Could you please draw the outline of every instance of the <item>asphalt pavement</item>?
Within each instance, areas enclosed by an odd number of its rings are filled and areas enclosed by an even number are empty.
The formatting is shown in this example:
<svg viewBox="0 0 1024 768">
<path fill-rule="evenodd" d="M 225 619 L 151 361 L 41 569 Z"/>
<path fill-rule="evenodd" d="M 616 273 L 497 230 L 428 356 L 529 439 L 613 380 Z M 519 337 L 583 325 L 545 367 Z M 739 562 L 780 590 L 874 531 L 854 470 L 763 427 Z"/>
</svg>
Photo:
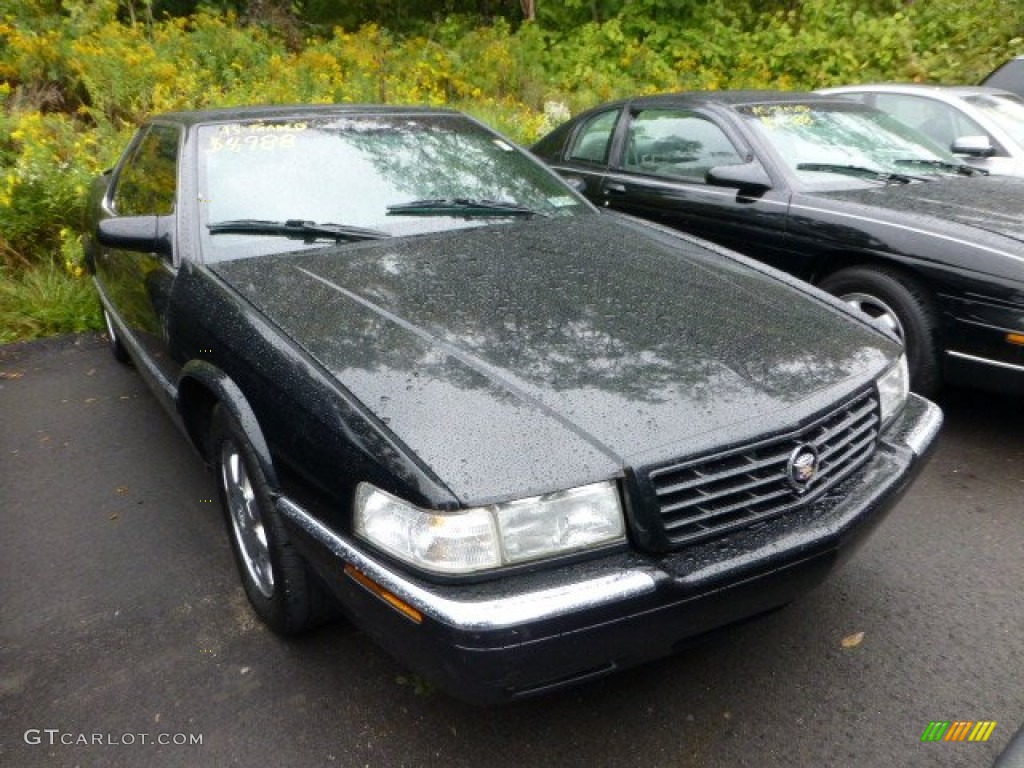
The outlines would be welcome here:
<svg viewBox="0 0 1024 768">
<path fill-rule="evenodd" d="M 1020 401 L 960 390 L 940 398 L 948 419 L 936 453 L 913 489 L 860 551 L 825 585 L 779 612 L 672 658 L 560 695 L 492 710 L 469 707 L 428 689 L 355 630 L 341 623 L 289 642 L 271 634 L 252 617 L 238 582 L 209 474 L 132 369 L 115 363 L 98 335 L 0 347 L 0 766 L 381 766 L 646 768 L 700 766 L 908 768 L 914 766 L 988 766 L 1024 720 L 1024 408 Z M 996 721 L 988 742 L 921 742 L 932 721 Z"/>
</svg>

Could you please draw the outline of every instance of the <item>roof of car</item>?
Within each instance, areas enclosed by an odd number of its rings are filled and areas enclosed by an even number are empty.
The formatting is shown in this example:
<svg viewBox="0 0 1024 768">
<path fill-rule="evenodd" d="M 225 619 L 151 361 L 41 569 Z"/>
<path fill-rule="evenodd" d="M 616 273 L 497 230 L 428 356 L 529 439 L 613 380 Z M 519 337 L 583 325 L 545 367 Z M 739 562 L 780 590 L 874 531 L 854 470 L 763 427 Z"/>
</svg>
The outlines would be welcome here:
<svg viewBox="0 0 1024 768">
<path fill-rule="evenodd" d="M 847 106 L 862 106 L 846 100 L 813 92 L 765 90 L 752 90 L 710 91 L 688 91 L 672 92 L 626 98 L 597 105 L 586 111 L 587 114 L 629 105 L 639 107 L 678 106 L 692 106 L 706 104 L 719 104 L 733 107 L 754 104 L 777 103 L 839 102 Z"/>
<path fill-rule="evenodd" d="M 461 114 L 454 110 L 442 108 L 415 106 L 403 106 L 372 104 L 337 104 L 259 105 L 218 108 L 193 111 L 170 112 L 152 115 L 147 122 L 172 122 L 188 126 L 237 120 L 241 121 L 248 120 L 273 119 L 335 115 L 451 114 Z"/>
<path fill-rule="evenodd" d="M 931 95 L 941 98 L 955 98 L 976 95 L 1013 95 L 1010 91 L 1000 88 L 976 85 L 948 85 L 913 83 L 868 83 L 823 89 L 819 92 L 826 94 L 835 94 L 853 92 L 879 92 L 902 93 L 916 93 L 924 95 Z"/>
<path fill-rule="evenodd" d="M 685 91 L 652 95 L 630 99 L 630 103 L 665 103 L 688 102 L 719 103 L 732 106 L 757 103 L 781 103 L 797 101 L 823 101 L 827 99 L 821 95 L 812 92 L 763 90 L 735 90 L 733 91 Z"/>
</svg>

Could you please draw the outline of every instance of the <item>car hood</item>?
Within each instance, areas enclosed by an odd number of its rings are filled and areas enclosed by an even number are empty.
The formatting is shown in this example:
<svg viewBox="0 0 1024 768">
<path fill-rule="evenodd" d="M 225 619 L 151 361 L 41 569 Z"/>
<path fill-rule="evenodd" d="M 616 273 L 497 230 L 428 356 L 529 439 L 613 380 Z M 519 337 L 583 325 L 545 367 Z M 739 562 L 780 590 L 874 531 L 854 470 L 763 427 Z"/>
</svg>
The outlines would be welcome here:
<svg viewBox="0 0 1024 768">
<path fill-rule="evenodd" d="M 985 270 L 1020 280 L 1024 253 L 1024 217 L 1021 210 L 1024 205 L 1024 179 L 1004 176 L 940 179 L 931 182 L 881 186 L 855 190 L 814 194 L 829 199 L 884 209 L 884 216 L 912 226 L 925 227 L 929 232 L 950 237 L 960 237 L 996 256 L 1003 254 L 1004 258 L 998 259 Z"/>
<path fill-rule="evenodd" d="M 607 215 L 498 224 L 458 232 L 352 244 L 328 249 L 210 265 L 212 270 L 259 309 L 363 403 L 467 505 L 555 490 L 620 475 L 626 468 L 699 453 L 786 429 L 866 385 L 896 355 L 896 344 L 837 305 L 767 269 L 699 245 L 688 238 Z"/>
</svg>

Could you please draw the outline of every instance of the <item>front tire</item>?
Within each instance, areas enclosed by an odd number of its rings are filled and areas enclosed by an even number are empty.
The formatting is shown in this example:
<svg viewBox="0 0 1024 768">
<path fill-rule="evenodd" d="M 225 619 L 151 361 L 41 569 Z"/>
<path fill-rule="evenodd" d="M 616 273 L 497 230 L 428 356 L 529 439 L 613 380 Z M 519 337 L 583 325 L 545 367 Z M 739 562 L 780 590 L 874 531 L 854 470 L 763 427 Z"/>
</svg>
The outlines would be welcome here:
<svg viewBox="0 0 1024 768">
<path fill-rule="evenodd" d="M 284 635 L 297 634 L 322 623 L 334 615 L 334 603 L 326 589 L 292 545 L 282 521 L 275 508 L 271 491 L 256 455 L 234 416 L 219 403 L 214 409 L 211 418 L 209 449 L 217 480 L 221 506 L 238 570 L 246 596 L 259 618 L 276 633 Z"/>
<path fill-rule="evenodd" d="M 927 291 L 912 278 L 900 272 L 877 267 L 861 266 L 841 270 L 824 278 L 818 286 L 874 320 L 896 334 L 905 345 L 912 389 L 922 395 L 931 396 L 939 389 L 941 374 L 936 317 L 931 298 Z"/>
</svg>

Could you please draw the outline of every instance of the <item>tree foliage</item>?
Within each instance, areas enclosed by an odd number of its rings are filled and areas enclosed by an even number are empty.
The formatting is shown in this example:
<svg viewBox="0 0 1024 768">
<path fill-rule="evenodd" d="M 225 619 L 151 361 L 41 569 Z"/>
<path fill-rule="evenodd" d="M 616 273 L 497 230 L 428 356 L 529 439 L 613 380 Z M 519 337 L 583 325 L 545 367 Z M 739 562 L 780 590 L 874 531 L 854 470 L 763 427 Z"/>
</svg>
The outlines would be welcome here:
<svg viewBox="0 0 1024 768">
<path fill-rule="evenodd" d="M 949 0 L 650 0 L 348 0 L 7 0 L 0 14 L 0 222 L 0 278 L 20 265 L 47 260 L 72 263 L 89 178 L 111 164 L 137 122 L 156 111 L 263 102 L 378 102 L 446 104 L 465 109 L 523 142 L 530 142 L 572 112 L 627 94 L 683 89 L 756 88 L 806 89 L 849 82 L 889 80 L 973 83 L 1007 57 L 1024 52 L 1024 5 L 1018 0 L 975 0 L 965 20 L 964 4 Z"/>
</svg>

